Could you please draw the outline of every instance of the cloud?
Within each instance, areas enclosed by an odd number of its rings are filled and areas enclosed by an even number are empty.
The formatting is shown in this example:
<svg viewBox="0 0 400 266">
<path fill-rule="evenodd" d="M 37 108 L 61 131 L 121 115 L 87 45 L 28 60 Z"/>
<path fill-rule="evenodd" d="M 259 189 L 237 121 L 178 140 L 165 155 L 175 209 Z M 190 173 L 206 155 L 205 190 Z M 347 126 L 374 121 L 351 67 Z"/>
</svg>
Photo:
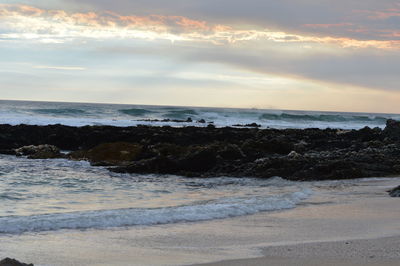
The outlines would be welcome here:
<svg viewBox="0 0 400 266">
<path fill-rule="evenodd" d="M 139 16 L 125 16 L 110 12 L 94 13 L 96 12 L 78 13 L 68 13 L 63 10 L 46 10 L 24 5 L 12 5 L 0 4 L 0 17 L 10 32 L 14 30 L 14 34 L 4 35 L 3 36 L 13 38 L 19 37 L 28 39 L 36 37 L 73 38 L 81 37 L 94 38 L 121 37 L 130 38 L 128 37 L 137 38 L 143 37 L 156 38 L 158 34 L 160 38 L 173 38 L 173 34 L 178 38 L 178 34 L 188 33 L 193 35 L 199 33 L 206 35 L 218 31 L 226 30 L 229 28 L 219 25 L 210 25 L 204 21 L 194 20 L 181 16 L 165 16 L 161 15 Z"/>
<path fill-rule="evenodd" d="M 112 2 L 104 0 L 70 0 L 67 2 L 84 3 L 97 11 L 108 10 L 126 14 L 133 11 L 137 14 L 146 15 L 155 13 L 167 15 L 178 14 L 185 14 L 185 16 L 221 24 L 238 25 L 254 25 L 260 28 L 272 28 L 273 30 L 297 33 L 329 34 L 337 37 L 371 39 L 380 39 L 380 35 L 366 34 L 359 34 L 349 31 L 339 31 L 335 30 L 329 31 L 321 29 L 312 29 L 301 26 L 307 24 L 334 24 L 351 23 L 355 25 L 353 29 L 364 28 L 375 30 L 391 26 L 389 21 L 373 21 L 365 14 L 355 12 L 360 11 L 369 12 L 370 17 L 384 12 L 386 16 L 396 13 L 400 6 L 397 0 L 334 0 L 281 0 L 277 1 L 271 0 L 199 0 L 137 0 L 133 1 L 127 0 L 117 0 Z"/>
<path fill-rule="evenodd" d="M 42 69 L 59 70 L 65 70 L 78 71 L 82 71 L 88 69 L 84 67 L 72 66 L 52 66 L 40 65 L 36 65 L 32 67 L 36 69 Z"/>
<path fill-rule="evenodd" d="M 290 43 L 322 43 L 344 47 L 364 48 L 373 47 L 380 49 L 400 49 L 400 40 L 379 40 L 372 39 L 362 40 L 345 37 L 307 35 L 267 29 L 239 28 L 229 25 L 215 24 L 202 20 L 196 20 L 184 16 L 156 15 L 141 16 L 131 15 L 123 15 L 108 11 L 101 12 L 71 13 L 61 10 L 46 10 L 24 5 L 11 5 L 1 4 L 0 9 L 0 17 L 3 21 L 3 29 L 7 32 L 0 35 L 1 40 L 35 40 L 47 43 L 60 43 L 78 39 L 82 40 L 89 39 L 147 39 L 152 40 L 157 39 L 174 41 L 201 42 L 206 42 L 218 45 L 241 42 L 258 41 Z M 306 24 L 306 27 L 327 28 L 351 25 L 348 23 L 337 24 Z"/>
<path fill-rule="evenodd" d="M 353 26 L 353 24 L 351 23 L 338 23 L 334 24 L 305 24 L 302 26 L 309 28 L 331 28 L 342 27 L 346 27 Z"/>
<path fill-rule="evenodd" d="M 288 53 L 284 50 L 266 49 L 255 50 L 247 53 L 243 53 L 239 50 L 235 49 L 221 49 L 216 50 L 212 49 L 205 50 L 187 55 L 187 60 L 196 61 L 214 62 L 229 65 L 241 69 L 253 72 L 269 75 L 273 75 L 298 79 L 306 79 L 334 84 L 350 85 L 367 88 L 373 88 L 382 90 L 400 90 L 398 73 L 400 58 L 400 54 L 396 52 L 384 53 L 375 52 L 371 50 L 360 50 L 356 52 L 339 54 L 331 54 L 322 52 L 305 56 L 300 56 Z"/>
<path fill-rule="evenodd" d="M 387 8 L 389 9 L 377 10 L 372 10 L 374 11 L 368 10 L 358 10 L 354 11 L 355 13 L 364 14 L 370 19 L 379 20 L 384 20 L 395 17 L 400 17 L 400 8 Z"/>
</svg>

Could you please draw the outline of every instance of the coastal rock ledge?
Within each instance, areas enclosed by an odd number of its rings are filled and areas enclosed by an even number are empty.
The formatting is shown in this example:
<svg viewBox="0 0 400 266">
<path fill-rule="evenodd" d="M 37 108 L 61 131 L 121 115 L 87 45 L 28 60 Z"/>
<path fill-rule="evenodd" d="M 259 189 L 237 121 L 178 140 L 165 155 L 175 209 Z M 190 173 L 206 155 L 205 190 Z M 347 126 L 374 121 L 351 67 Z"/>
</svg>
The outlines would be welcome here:
<svg viewBox="0 0 400 266">
<path fill-rule="evenodd" d="M 222 176 L 267 178 L 278 176 L 286 179 L 303 181 L 309 180 L 348 179 L 355 178 L 393 176 L 400 175 L 400 121 L 388 120 L 385 129 L 365 127 L 359 130 L 325 129 L 310 128 L 306 129 L 276 129 L 244 128 L 188 127 L 176 128 L 168 126 L 159 127 L 145 126 L 126 127 L 96 126 L 73 127 L 61 125 L 38 126 L 28 125 L 0 125 L 0 153 L 27 156 L 32 159 L 65 158 L 73 160 L 86 160 L 96 166 L 105 166 L 112 171 L 122 173 L 157 174 L 170 174 L 191 177 L 211 177 Z M 59 150 L 69 150 L 67 155 Z"/>
<path fill-rule="evenodd" d="M 35 266 L 32 264 L 28 264 L 17 261 L 19 260 L 8 258 L 6 258 L 0 261 L 0 266 Z"/>
</svg>

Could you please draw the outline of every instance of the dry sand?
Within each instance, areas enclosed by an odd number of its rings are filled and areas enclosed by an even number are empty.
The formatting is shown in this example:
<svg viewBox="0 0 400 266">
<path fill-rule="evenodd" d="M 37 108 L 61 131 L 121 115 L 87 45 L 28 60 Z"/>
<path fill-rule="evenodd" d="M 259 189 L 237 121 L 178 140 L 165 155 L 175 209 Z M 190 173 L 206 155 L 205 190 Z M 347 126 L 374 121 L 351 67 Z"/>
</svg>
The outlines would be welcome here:
<svg viewBox="0 0 400 266">
<path fill-rule="evenodd" d="M 264 256 L 259 258 L 248 259 L 230 260 L 205 264 L 200 264 L 206 266 L 239 266 L 280 265 L 284 266 L 307 265 L 311 266 L 330 265 L 336 265 L 340 266 L 345 265 L 354 266 L 371 265 L 396 266 L 400 265 L 400 237 L 391 237 L 376 239 L 329 242 L 290 245 L 264 248 L 263 252 Z"/>
</svg>

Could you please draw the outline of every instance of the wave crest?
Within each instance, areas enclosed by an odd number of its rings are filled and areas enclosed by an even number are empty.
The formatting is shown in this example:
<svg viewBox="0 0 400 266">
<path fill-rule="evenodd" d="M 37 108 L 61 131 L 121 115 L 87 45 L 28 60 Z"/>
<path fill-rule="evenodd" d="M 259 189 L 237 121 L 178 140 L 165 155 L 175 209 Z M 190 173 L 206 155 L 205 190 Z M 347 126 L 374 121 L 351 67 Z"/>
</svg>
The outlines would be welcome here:
<svg viewBox="0 0 400 266">
<path fill-rule="evenodd" d="M 129 226 L 143 226 L 187 222 L 193 222 L 233 217 L 253 214 L 264 211 L 270 211 L 288 209 L 294 208 L 299 202 L 309 197 L 312 193 L 308 188 L 304 190 L 278 196 L 245 198 L 231 198 L 200 203 L 196 205 L 187 205 L 174 207 L 143 209 L 139 208 L 80 212 L 48 214 L 28 216 L 12 216 L 0 218 L 0 233 L 9 234 L 19 234 L 29 232 L 54 231 L 65 229 L 98 229 Z"/>
<path fill-rule="evenodd" d="M 341 115 L 319 114 L 314 115 L 308 114 L 292 114 L 288 113 L 276 114 L 271 114 L 265 113 L 258 118 L 261 120 L 278 120 L 301 121 L 307 121 L 330 122 L 372 122 L 380 124 L 386 123 L 387 118 L 378 116 L 361 116 L 353 115 L 355 116 L 347 115 Z"/>
</svg>

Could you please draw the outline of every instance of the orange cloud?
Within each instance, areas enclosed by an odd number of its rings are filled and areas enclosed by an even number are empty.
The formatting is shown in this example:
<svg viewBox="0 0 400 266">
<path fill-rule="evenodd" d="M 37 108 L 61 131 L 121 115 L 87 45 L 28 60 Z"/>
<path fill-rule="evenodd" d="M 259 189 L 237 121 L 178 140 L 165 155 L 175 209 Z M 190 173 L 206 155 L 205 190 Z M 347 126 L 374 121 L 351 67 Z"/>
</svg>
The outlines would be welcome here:
<svg viewBox="0 0 400 266">
<path fill-rule="evenodd" d="M 384 20 L 393 17 L 400 17 L 400 8 L 391 8 L 389 9 L 381 10 L 377 11 L 365 10 L 357 10 L 353 12 L 357 13 L 366 14 L 368 18 L 373 19 L 380 20 Z"/>
<path fill-rule="evenodd" d="M 0 18 L 12 33 L 0 34 L 3 39 L 25 39 L 38 40 L 44 42 L 62 42 L 82 38 L 86 39 L 90 38 L 101 39 L 117 38 L 165 39 L 173 41 L 189 41 L 208 42 L 220 45 L 239 42 L 260 41 L 295 43 L 336 45 L 341 47 L 389 49 L 400 49 L 400 40 L 360 40 L 349 38 L 342 38 L 327 36 L 302 35 L 268 30 L 236 29 L 229 26 L 209 23 L 205 21 L 195 20 L 182 16 L 151 15 L 147 16 L 125 16 L 111 12 L 97 13 L 93 12 L 81 13 L 68 13 L 62 10 L 46 10 L 24 5 L 14 5 L 0 4 Z M 307 24 L 303 26 L 318 28 L 347 27 L 353 25 L 349 23 L 339 23 L 337 24 Z"/>
<path fill-rule="evenodd" d="M 20 14 L 30 16 L 38 16 L 42 15 L 45 11 L 31 6 L 23 5 L 22 5 L 1 4 L 0 5 L 0 16 L 10 16 Z"/>
</svg>

